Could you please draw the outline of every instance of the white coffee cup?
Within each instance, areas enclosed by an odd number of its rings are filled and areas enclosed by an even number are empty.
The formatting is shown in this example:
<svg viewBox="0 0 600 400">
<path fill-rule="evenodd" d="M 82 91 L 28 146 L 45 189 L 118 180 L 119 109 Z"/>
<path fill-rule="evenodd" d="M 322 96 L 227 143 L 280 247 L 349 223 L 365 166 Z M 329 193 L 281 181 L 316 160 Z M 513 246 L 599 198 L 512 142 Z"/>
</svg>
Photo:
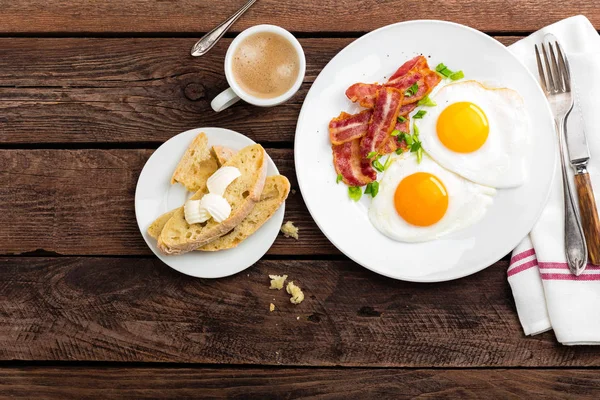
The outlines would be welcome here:
<svg viewBox="0 0 600 400">
<path fill-rule="evenodd" d="M 241 99 L 248 103 L 258 106 L 267 107 L 278 105 L 286 101 L 296 93 L 302 84 L 305 75 L 306 63 L 304 52 L 298 40 L 288 31 L 278 26 L 265 24 L 251 27 L 240 33 L 232 42 L 227 51 L 224 64 L 226 78 L 230 87 L 214 98 L 211 103 L 211 106 L 217 113 L 229 107 Z M 295 81 L 288 91 L 276 97 L 270 98 L 263 98 L 252 95 L 243 90 L 236 81 L 233 72 L 232 64 L 235 52 L 238 47 L 248 36 L 261 32 L 274 33 L 280 35 L 289 41 L 297 52 L 299 63 L 299 71 Z"/>
</svg>

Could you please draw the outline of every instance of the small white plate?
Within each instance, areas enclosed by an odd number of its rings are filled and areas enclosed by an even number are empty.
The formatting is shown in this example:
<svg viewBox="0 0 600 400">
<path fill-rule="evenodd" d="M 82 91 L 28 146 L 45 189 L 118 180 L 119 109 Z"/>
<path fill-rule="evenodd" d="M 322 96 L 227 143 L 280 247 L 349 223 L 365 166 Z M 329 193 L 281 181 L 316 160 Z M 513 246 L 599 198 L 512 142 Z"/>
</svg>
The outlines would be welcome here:
<svg viewBox="0 0 600 400">
<path fill-rule="evenodd" d="M 306 97 L 298 120 L 295 143 L 295 163 L 301 193 L 314 220 L 331 242 L 342 252 L 359 264 L 382 275 L 403 280 L 422 282 L 444 281 L 458 278 L 480 271 L 506 255 L 528 234 L 544 207 L 550 190 L 556 157 L 556 147 L 553 121 L 547 101 L 536 80 L 527 69 L 505 46 L 479 31 L 457 24 L 440 21 L 412 21 L 390 25 L 369 33 L 350 44 L 331 60 L 318 76 Z M 531 144 L 527 160 L 528 166 L 527 182 L 520 187 L 508 190 L 499 190 L 492 205 L 482 220 L 472 226 L 437 240 L 423 243 L 404 243 L 393 241 L 382 234 L 370 223 L 367 213 L 369 202 L 366 196 L 358 203 L 349 200 L 346 185 L 337 184 L 328 132 L 328 122 L 342 111 L 355 112 L 360 108 L 345 98 L 345 90 L 352 84 L 358 82 L 384 82 L 402 63 L 419 54 L 427 56 L 431 68 L 442 62 L 450 68 L 463 70 L 467 79 L 496 83 L 517 90 L 523 98 L 530 118 Z"/>
<path fill-rule="evenodd" d="M 156 240 L 149 236 L 147 229 L 158 216 L 184 204 L 190 193 L 180 184 L 171 185 L 170 180 L 176 166 L 191 142 L 201 131 L 207 135 L 209 146 L 220 145 L 239 150 L 256 142 L 243 135 L 231 130 L 220 128 L 197 128 L 176 135 L 159 147 L 148 160 L 141 172 L 136 188 L 135 201 L 136 218 L 141 233 L 149 247 L 159 259 L 172 268 L 187 275 L 203 278 L 218 278 L 236 274 L 251 266 L 263 256 L 273 244 L 281 227 L 285 210 L 285 202 L 278 210 L 260 229 L 235 248 L 216 252 L 194 252 L 173 256 L 166 256 L 158 251 Z M 271 158 L 268 157 L 268 176 L 280 174 Z"/>
</svg>

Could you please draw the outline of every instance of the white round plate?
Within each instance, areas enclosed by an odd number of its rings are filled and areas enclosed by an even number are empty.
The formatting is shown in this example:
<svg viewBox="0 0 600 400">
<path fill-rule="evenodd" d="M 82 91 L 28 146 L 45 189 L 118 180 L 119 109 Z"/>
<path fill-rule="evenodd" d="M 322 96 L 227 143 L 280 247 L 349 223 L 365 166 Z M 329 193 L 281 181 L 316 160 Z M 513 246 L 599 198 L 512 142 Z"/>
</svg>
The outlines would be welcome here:
<svg viewBox="0 0 600 400">
<path fill-rule="evenodd" d="M 159 259 L 172 268 L 187 275 L 203 278 L 219 278 L 235 274 L 244 270 L 252 265 L 266 253 L 276 239 L 284 217 L 285 202 L 279 209 L 258 231 L 234 248 L 215 252 L 194 252 L 173 256 L 166 256 L 158 251 L 156 240 L 149 236 L 147 229 L 158 216 L 184 204 L 190 193 L 180 184 L 171 185 L 170 180 L 175 168 L 191 142 L 201 131 L 207 135 L 209 146 L 220 145 L 239 150 L 256 142 L 243 135 L 231 130 L 220 128 L 197 128 L 178 134 L 167 141 L 154 152 L 143 168 L 137 183 L 135 198 L 135 209 L 137 222 L 141 233 L 149 247 Z M 278 170 L 270 157 L 268 157 L 267 176 L 279 174 Z"/>
<path fill-rule="evenodd" d="M 506 255 L 528 234 L 544 207 L 550 190 L 556 157 L 556 147 L 553 121 L 547 101 L 536 80 L 521 62 L 500 43 L 479 31 L 454 23 L 425 20 L 397 23 L 374 31 L 354 41 L 333 58 L 318 76 L 304 101 L 297 126 L 295 142 L 295 164 L 301 193 L 312 216 L 322 231 L 337 248 L 356 262 L 377 273 L 397 279 L 421 282 L 434 282 L 455 279 L 480 271 Z M 384 82 L 402 63 L 419 54 L 427 56 L 431 68 L 442 62 L 452 69 L 463 70 L 466 78 L 495 83 L 517 90 L 523 98 L 530 118 L 531 145 L 528 151 L 528 174 L 526 183 L 518 188 L 498 191 L 493 203 L 482 220 L 472 226 L 437 240 L 423 243 L 405 243 L 393 241 L 382 234 L 370 223 L 367 212 L 370 201 L 365 195 L 358 203 L 349 200 L 346 185 L 337 184 L 328 132 L 328 122 L 342 111 L 356 112 L 360 109 L 346 98 L 345 91 L 351 84 L 358 82 Z"/>
</svg>

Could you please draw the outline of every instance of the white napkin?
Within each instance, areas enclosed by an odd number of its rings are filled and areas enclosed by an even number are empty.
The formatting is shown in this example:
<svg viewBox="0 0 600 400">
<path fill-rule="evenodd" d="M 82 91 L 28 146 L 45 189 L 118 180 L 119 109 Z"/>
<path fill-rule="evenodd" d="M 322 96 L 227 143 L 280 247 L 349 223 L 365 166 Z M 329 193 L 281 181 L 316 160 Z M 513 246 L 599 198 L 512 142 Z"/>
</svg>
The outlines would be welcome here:
<svg viewBox="0 0 600 400">
<path fill-rule="evenodd" d="M 549 200 L 541 216 L 528 237 L 513 251 L 508 274 L 508 280 L 512 289 L 520 321 L 526 335 L 533 335 L 553 328 L 558 342 L 567 345 L 590 344 L 600 344 L 600 267 L 589 265 L 584 273 L 578 278 L 571 274 L 567 266 L 564 250 L 564 214 L 561 169 L 557 166 Z M 538 76 L 533 45 L 542 41 L 544 33 L 552 33 L 557 37 L 568 56 L 575 95 L 575 106 L 568 120 L 568 131 L 586 130 L 591 159 L 588 169 L 597 201 L 600 200 L 600 37 L 588 19 L 583 16 L 575 16 L 553 24 L 512 45 L 508 48 L 522 60 L 534 75 Z M 568 166 L 568 170 L 572 176 L 572 169 Z"/>
</svg>

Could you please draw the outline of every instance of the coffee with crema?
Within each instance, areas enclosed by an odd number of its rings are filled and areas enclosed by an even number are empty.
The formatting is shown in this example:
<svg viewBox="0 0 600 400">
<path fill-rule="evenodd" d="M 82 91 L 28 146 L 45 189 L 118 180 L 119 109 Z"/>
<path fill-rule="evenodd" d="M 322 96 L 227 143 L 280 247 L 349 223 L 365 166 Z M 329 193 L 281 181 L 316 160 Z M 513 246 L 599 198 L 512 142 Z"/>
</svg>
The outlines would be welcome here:
<svg viewBox="0 0 600 400">
<path fill-rule="evenodd" d="M 242 41 L 234 52 L 232 63 L 233 76 L 238 85 L 247 93 L 258 98 L 274 98 L 286 93 L 294 84 L 298 76 L 300 67 L 300 61 L 295 48 L 286 38 L 278 34 L 269 32 L 260 32 L 249 36 Z"/>
</svg>

